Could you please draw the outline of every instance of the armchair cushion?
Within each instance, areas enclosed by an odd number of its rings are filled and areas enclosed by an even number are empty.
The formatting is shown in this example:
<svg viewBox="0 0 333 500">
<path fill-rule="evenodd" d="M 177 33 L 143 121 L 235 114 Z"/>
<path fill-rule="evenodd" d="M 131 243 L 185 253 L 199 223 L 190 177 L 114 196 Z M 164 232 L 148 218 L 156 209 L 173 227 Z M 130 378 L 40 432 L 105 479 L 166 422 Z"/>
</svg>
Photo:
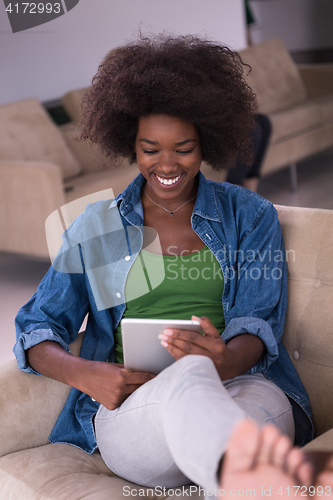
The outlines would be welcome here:
<svg viewBox="0 0 333 500">
<path fill-rule="evenodd" d="M 333 301 L 333 275 L 332 258 L 333 236 L 333 210 L 328 210 L 277 206 L 283 236 L 287 253 L 288 279 L 288 307 L 284 332 L 282 340 L 309 395 L 313 416 L 315 435 L 320 435 L 333 427 L 333 399 L 332 395 L 333 377 L 333 350 L 332 335 L 333 313 L 332 305 Z"/>
<path fill-rule="evenodd" d="M 274 144 L 299 136 L 317 129 L 322 129 L 325 122 L 333 124 L 333 94 L 327 95 L 307 100 L 305 103 L 272 113 L 270 115 L 270 119 L 272 123 L 272 135 L 271 140 Z"/>
<path fill-rule="evenodd" d="M 259 108 L 262 113 L 270 113 L 279 109 L 299 104 L 307 98 L 307 90 L 299 71 L 281 39 L 275 38 L 250 48 L 243 50 L 241 54 L 243 61 L 255 69 L 249 73 L 245 67 L 247 82 L 257 95 Z"/>
<path fill-rule="evenodd" d="M 299 70 L 302 78 L 306 86 L 308 94 L 310 98 L 332 93 L 333 87 L 333 63 L 324 63 L 320 64 L 316 63 L 317 64 L 306 64 L 298 65 Z"/>
<path fill-rule="evenodd" d="M 60 167 L 64 179 L 65 178 L 76 175 L 81 171 L 80 165 L 68 146 L 61 133 L 53 122 L 37 99 L 30 98 L 1 106 L 0 121 L 1 136 L 0 137 L 0 156 L 1 160 L 23 160 L 52 162 Z"/>
<path fill-rule="evenodd" d="M 45 221 L 49 214 L 65 203 L 61 173 L 60 168 L 57 164 L 45 161 L 7 160 L 0 160 L 0 197 L 3 208 L 0 212 L 0 249 L 3 251 L 24 253 L 39 257 L 48 256 L 45 234 Z"/>
<path fill-rule="evenodd" d="M 90 456 L 74 446 L 63 444 L 50 444 L 38 447 L 7 455 L 0 460 L 0 481 L 1 485 L 0 499 L 7 500 L 63 500 L 86 499 L 110 500 L 123 499 L 123 486 L 129 485 L 131 489 L 136 486 L 118 477 L 107 468 L 98 452 Z"/>
</svg>

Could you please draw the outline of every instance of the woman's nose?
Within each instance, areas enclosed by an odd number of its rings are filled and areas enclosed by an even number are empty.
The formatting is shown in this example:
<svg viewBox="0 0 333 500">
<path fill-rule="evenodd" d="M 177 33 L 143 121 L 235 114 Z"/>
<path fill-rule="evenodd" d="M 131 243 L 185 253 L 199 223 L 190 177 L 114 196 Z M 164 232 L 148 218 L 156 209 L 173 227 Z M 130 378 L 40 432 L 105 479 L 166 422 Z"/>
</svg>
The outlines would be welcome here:
<svg viewBox="0 0 333 500">
<path fill-rule="evenodd" d="M 166 153 L 162 155 L 160 161 L 160 168 L 164 171 L 166 172 L 175 170 L 177 167 L 174 157 L 175 156 L 171 153 Z"/>
</svg>

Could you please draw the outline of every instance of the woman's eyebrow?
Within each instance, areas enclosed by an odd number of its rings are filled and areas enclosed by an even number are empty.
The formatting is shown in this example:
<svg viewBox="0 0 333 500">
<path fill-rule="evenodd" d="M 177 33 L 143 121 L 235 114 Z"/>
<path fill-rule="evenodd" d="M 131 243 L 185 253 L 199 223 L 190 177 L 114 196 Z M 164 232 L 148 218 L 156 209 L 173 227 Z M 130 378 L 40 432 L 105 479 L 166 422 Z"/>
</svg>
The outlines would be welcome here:
<svg viewBox="0 0 333 500">
<path fill-rule="evenodd" d="M 143 138 L 138 140 L 140 141 L 138 142 L 145 142 L 149 144 L 155 145 L 159 143 L 156 141 L 152 141 L 148 139 Z"/>
<path fill-rule="evenodd" d="M 198 142 L 194 139 L 190 139 L 190 138 L 183 141 L 175 143 L 177 144 L 175 145 L 180 146 L 190 142 Z"/>
<path fill-rule="evenodd" d="M 139 142 L 145 142 L 152 145 L 158 145 L 158 141 L 153 141 L 145 138 L 141 138 L 140 140 L 139 138 Z M 190 139 L 190 138 L 183 141 L 175 143 L 178 147 L 179 146 L 186 144 L 190 142 L 198 142 L 194 139 Z"/>
</svg>

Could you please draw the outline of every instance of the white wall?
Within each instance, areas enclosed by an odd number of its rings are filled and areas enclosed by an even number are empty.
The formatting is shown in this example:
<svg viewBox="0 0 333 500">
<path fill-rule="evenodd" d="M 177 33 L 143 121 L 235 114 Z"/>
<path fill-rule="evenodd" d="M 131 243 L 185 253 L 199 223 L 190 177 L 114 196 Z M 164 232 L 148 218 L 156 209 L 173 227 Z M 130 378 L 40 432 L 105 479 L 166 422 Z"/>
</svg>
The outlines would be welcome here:
<svg viewBox="0 0 333 500">
<path fill-rule="evenodd" d="M 257 43 L 275 37 L 282 38 L 285 44 L 290 51 L 298 51 L 316 49 L 329 48 L 333 47 L 333 0 L 251 0 L 251 5 L 258 21 L 257 26 L 251 29 L 253 42 Z"/>
<path fill-rule="evenodd" d="M 143 32 L 160 32 L 164 30 L 178 34 L 192 33 L 204 35 L 227 44 L 233 48 L 240 49 L 246 46 L 243 0 L 80 0 L 77 6 L 64 15 L 46 24 L 24 31 L 13 34 L 5 11 L 4 3 L 0 0 L 0 104 L 33 96 L 43 101 L 56 99 L 68 90 L 89 85 L 104 55 L 111 49 L 135 38 L 140 27 Z"/>
</svg>

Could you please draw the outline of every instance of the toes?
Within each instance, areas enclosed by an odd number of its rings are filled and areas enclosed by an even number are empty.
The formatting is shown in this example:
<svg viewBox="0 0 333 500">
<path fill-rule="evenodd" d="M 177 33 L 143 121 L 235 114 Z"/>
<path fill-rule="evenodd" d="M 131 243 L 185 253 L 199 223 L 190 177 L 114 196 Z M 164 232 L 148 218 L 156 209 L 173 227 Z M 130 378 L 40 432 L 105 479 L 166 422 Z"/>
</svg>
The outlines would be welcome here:
<svg viewBox="0 0 333 500">
<path fill-rule="evenodd" d="M 294 476 L 297 474 L 297 471 L 301 465 L 304 461 L 304 455 L 302 451 L 299 448 L 295 447 L 289 453 L 285 463 L 285 468 L 288 473 Z"/>
<path fill-rule="evenodd" d="M 311 485 L 313 478 L 314 472 L 313 467 L 309 460 L 307 460 L 305 455 L 303 451 L 296 447 L 291 449 L 287 457 L 285 464 L 285 469 L 288 474 L 295 478 L 296 482 L 299 484 L 307 486 Z"/>
<path fill-rule="evenodd" d="M 292 448 L 292 444 L 289 438 L 285 435 L 279 434 L 278 438 L 274 441 L 272 450 L 271 454 L 271 458 L 272 464 L 276 466 L 285 470 L 285 465 L 287 461 L 287 458 Z"/>
<path fill-rule="evenodd" d="M 255 423 L 249 420 L 244 420 L 235 426 L 227 448 L 226 459 L 229 465 L 237 467 L 238 470 L 248 470 L 252 468 L 255 461 L 260 443 L 260 429 Z"/>
<path fill-rule="evenodd" d="M 305 462 L 301 463 L 296 472 L 295 477 L 297 477 L 297 480 L 298 484 L 301 484 L 308 487 L 313 484 L 314 473 L 314 469 L 312 464 L 307 461 L 303 461 Z"/>
<path fill-rule="evenodd" d="M 275 443 L 277 443 L 280 436 L 281 436 L 279 431 L 276 426 L 271 424 L 267 424 L 261 429 L 260 440 L 260 447 L 257 459 L 258 463 L 265 464 L 270 464 L 274 463 L 275 447 Z"/>
</svg>

